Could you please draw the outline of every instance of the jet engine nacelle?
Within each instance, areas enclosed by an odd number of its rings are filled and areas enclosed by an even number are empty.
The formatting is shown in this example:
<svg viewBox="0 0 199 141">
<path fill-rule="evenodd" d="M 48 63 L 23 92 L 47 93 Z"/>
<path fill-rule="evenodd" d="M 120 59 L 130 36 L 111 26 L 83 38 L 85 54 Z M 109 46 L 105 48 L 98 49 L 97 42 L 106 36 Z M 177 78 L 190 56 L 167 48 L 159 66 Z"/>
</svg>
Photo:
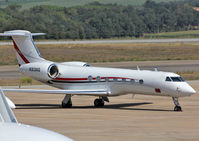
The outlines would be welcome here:
<svg viewBox="0 0 199 141">
<path fill-rule="evenodd" d="M 48 62 L 34 62 L 36 63 L 31 63 L 25 64 L 20 66 L 20 71 L 26 75 L 34 78 L 40 80 L 44 81 L 48 81 L 56 78 L 57 76 L 58 78 L 59 72 L 58 67 L 54 63 Z"/>
<path fill-rule="evenodd" d="M 73 61 L 71 62 L 65 62 L 59 64 L 74 66 L 78 66 L 87 67 L 92 66 L 86 62 Z"/>
</svg>

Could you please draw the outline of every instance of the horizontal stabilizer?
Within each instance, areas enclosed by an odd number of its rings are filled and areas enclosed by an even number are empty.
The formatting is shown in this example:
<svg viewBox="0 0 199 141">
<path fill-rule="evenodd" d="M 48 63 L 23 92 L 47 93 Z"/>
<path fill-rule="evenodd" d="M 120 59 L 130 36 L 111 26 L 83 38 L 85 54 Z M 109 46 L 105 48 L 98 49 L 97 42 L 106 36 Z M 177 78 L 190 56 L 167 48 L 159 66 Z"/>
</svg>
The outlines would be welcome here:
<svg viewBox="0 0 199 141">
<path fill-rule="evenodd" d="M 80 95 L 106 95 L 111 93 L 109 92 L 108 91 L 103 89 L 89 90 L 49 90 L 39 89 L 41 90 L 35 89 L 2 89 L 2 91 L 7 92 L 15 92 L 30 93 L 36 93 L 51 94 L 65 94 Z"/>
<path fill-rule="evenodd" d="M 0 33 L 0 36 L 26 36 L 25 33 Z"/>
<path fill-rule="evenodd" d="M 46 33 L 31 33 L 32 36 L 37 36 L 46 35 Z"/>
<path fill-rule="evenodd" d="M 24 30 L 13 30 L 11 31 L 5 31 L 4 33 L 0 33 L 0 36 L 31 36 L 29 35 L 34 36 L 45 35 L 45 33 L 32 33 L 28 31 Z"/>
</svg>

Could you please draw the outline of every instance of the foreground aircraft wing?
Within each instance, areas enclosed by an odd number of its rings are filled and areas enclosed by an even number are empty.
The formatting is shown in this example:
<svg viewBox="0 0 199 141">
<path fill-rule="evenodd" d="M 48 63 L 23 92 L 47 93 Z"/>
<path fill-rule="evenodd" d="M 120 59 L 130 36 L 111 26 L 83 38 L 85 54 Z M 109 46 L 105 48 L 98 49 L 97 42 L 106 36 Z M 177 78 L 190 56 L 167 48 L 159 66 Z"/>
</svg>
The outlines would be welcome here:
<svg viewBox="0 0 199 141">
<path fill-rule="evenodd" d="M 17 121 L 10 107 L 7 102 L 6 98 L 2 90 L 0 88 L 0 122 L 7 122 L 5 123 L 10 122 L 17 123 Z"/>
<path fill-rule="evenodd" d="M 101 89 L 89 90 L 53 90 L 37 89 L 2 89 L 2 91 L 7 92 L 15 92 L 30 93 L 36 93 L 51 94 L 65 94 L 80 95 L 106 95 L 111 93 L 105 89 Z"/>
</svg>

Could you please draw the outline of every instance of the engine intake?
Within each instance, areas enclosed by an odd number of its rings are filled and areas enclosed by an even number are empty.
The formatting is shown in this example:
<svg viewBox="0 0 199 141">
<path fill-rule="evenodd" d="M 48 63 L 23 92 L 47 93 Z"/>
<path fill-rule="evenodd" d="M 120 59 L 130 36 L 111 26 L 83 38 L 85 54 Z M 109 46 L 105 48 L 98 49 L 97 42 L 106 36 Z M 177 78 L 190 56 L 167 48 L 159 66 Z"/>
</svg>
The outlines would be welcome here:
<svg viewBox="0 0 199 141">
<path fill-rule="evenodd" d="M 44 81 L 44 82 L 57 78 L 59 74 L 59 70 L 56 64 L 49 62 L 36 62 L 34 63 L 30 63 L 21 65 L 20 67 L 20 71 L 26 75 L 34 78 L 35 79 L 39 80 L 40 81 Z"/>
<path fill-rule="evenodd" d="M 59 72 L 59 71 L 56 65 L 55 64 L 51 64 L 48 68 L 48 76 L 53 79 L 54 79 L 58 76 Z"/>
</svg>

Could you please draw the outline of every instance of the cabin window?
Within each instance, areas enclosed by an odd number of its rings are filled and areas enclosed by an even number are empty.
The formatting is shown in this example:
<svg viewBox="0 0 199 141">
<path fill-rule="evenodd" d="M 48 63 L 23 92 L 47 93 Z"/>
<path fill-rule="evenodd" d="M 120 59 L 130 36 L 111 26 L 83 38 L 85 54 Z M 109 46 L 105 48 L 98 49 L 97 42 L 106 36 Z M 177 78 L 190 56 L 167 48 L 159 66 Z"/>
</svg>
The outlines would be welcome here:
<svg viewBox="0 0 199 141">
<path fill-rule="evenodd" d="M 177 77 L 171 77 L 172 81 L 176 82 L 180 82 L 181 80 Z"/>
<path fill-rule="evenodd" d="M 178 78 L 183 82 L 186 81 L 181 77 Z"/>
<path fill-rule="evenodd" d="M 141 79 L 140 81 L 139 79 L 139 83 L 142 84 L 145 82 Z"/>
<path fill-rule="evenodd" d="M 98 82 L 101 80 L 100 76 L 97 76 L 96 79 Z"/>
<path fill-rule="evenodd" d="M 92 75 L 88 76 L 88 80 L 91 81 L 92 81 L 92 76 L 90 76 Z"/>
<path fill-rule="evenodd" d="M 184 82 L 184 79 L 180 77 L 171 77 L 172 81 L 175 82 Z"/>
<path fill-rule="evenodd" d="M 170 77 L 166 77 L 166 81 L 172 81 Z"/>
<path fill-rule="evenodd" d="M 115 82 L 119 80 L 116 78 L 113 79 Z"/>
<path fill-rule="evenodd" d="M 184 82 L 184 79 L 181 77 L 166 77 L 166 81 L 180 82 Z"/>
<path fill-rule="evenodd" d="M 122 82 L 126 82 L 126 79 L 124 78 L 122 78 Z"/>
</svg>

